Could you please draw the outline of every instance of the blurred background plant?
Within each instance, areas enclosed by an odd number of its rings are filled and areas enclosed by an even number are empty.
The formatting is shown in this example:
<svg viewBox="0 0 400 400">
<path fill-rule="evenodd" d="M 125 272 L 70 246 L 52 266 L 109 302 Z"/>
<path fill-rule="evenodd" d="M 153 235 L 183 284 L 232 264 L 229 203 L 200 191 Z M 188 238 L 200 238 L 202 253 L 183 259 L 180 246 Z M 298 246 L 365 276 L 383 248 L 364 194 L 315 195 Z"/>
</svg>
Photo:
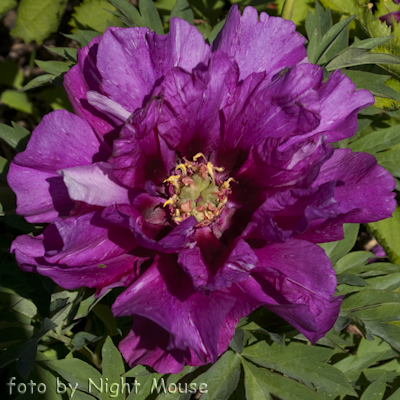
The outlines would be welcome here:
<svg viewBox="0 0 400 400">
<path fill-rule="evenodd" d="M 15 196 L 6 183 L 7 168 L 16 153 L 24 150 L 31 132 L 48 112 L 58 109 L 72 110 L 62 85 L 63 75 L 76 62 L 77 50 L 110 26 L 146 26 L 160 34 L 168 32 L 170 17 L 177 16 L 196 26 L 210 44 L 215 39 L 232 4 L 237 4 L 242 9 L 249 4 L 271 15 L 280 15 L 285 0 L 141 0 L 137 1 L 115 0 L 0 0 L 0 360 L 0 398 L 37 399 L 68 399 L 73 395 L 70 389 L 65 393 L 57 392 L 56 382 L 78 384 L 73 399 L 171 399 L 187 400 L 200 394 L 150 393 L 152 381 L 171 383 L 207 382 L 208 390 L 201 399 L 237 400 L 282 399 L 286 400 L 349 399 L 359 397 L 363 400 L 400 399 L 400 208 L 396 210 L 392 218 L 365 226 L 354 224 L 345 226 L 345 240 L 321 245 L 331 259 L 338 277 L 338 294 L 346 295 L 337 324 L 315 347 L 289 325 L 266 310 L 259 310 L 240 321 L 229 349 L 213 366 L 187 367 L 180 374 L 163 377 L 146 367 L 138 366 L 130 370 L 124 363 L 116 347 L 129 330 L 130 318 L 113 318 L 110 306 L 120 291 L 116 289 L 96 300 L 91 289 L 64 290 L 45 277 L 21 272 L 9 250 L 12 240 L 21 233 L 38 234 L 44 226 L 30 224 L 15 213 Z M 376 98 L 375 105 L 362 111 L 356 135 L 335 145 L 370 153 L 397 178 L 396 192 L 400 188 L 400 122 L 400 5 L 391 0 L 381 0 L 370 3 L 366 0 L 296 0 L 289 14 L 306 40 L 308 59 L 323 68 L 326 77 L 339 68 L 356 83 L 357 88 L 368 88 Z M 119 382 L 122 373 L 129 384 L 136 380 L 142 385 L 138 394 L 88 392 L 88 377 L 97 382 L 102 377 L 110 382 Z M 17 383 L 31 380 L 46 383 L 46 393 L 40 394 L 37 390 L 10 394 L 6 384 L 13 375 Z"/>
</svg>

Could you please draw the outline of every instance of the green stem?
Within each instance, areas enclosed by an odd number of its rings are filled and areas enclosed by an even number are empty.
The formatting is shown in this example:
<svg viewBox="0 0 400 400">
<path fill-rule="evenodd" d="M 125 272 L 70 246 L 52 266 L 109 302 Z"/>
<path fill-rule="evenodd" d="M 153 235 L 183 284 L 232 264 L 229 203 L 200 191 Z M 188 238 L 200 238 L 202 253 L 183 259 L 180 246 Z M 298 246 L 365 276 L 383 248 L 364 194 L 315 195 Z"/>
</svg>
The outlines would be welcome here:
<svg viewBox="0 0 400 400">
<path fill-rule="evenodd" d="M 282 18 L 289 20 L 291 20 L 293 15 L 294 6 L 295 0 L 286 0 L 283 7 L 281 15 Z"/>
</svg>

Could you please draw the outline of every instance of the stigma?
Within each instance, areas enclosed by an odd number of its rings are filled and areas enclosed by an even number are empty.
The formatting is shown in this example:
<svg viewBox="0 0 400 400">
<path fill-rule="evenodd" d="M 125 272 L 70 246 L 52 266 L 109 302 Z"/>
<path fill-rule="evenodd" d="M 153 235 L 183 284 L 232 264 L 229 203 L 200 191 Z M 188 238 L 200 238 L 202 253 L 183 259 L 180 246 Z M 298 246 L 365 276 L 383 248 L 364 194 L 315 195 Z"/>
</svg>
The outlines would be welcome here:
<svg viewBox="0 0 400 400">
<path fill-rule="evenodd" d="M 223 181 L 216 179 L 216 172 L 222 172 L 224 169 L 220 167 L 215 167 L 202 153 L 198 153 L 193 157 L 193 161 L 189 161 L 183 157 L 183 162 L 176 166 L 172 174 L 164 181 L 168 186 L 171 197 L 164 203 L 164 207 L 168 206 L 173 220 L 178 224 L 190 217 L 194 216 L 198 222 L 198 227 L 206 226 L 216 221 L 227 203 L 228 196 L 231 192 L 230 183 L 235 182 L 233 178 Z"/>
</svg>

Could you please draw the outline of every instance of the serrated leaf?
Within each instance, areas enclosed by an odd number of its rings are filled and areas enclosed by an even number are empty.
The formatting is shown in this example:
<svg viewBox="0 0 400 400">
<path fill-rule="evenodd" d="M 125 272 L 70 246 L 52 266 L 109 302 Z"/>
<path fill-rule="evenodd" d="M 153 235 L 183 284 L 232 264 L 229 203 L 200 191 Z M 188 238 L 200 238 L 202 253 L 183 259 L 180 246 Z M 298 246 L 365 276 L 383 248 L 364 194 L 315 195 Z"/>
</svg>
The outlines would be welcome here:
<svg viewBox="0 0 400 400">
<path fill-rule="evenodd" d="M 315 0 L 315 11 L 313 15 L 309 9 L 307 15 L 305 22 L 305 26 L 308 38 L 310 39 L 316 27 L 323 37 L 332 26 L 332 17 L 331 12 L 329 8 L 325 11 L 320 4 L 318 0 Z"/>
<path fill-rule="evenodd" d="M 43 71 L 48 73 L 50 74 L 57 75 L 65 73 L 69 71 L 70 67 L 70 65 L 66 63 L 58 61 L 47 61 L 35 60 L 35 62 Z"/>
<path fill-rule="evenodd" d="M 64 47 L 54 47 L 44 46 L 47 50 L 60 56 L 70 61 L 77 62 L 77 50 L 76 48 Z"/>
<path fill-rule="evenodd" d="M 353 274 L 346 273 L 342 273 L 342 274 L 337 275 L 337 284 L 345 284 L 353 286 L 369 286 L 369 285 L 365 280 L 358 276 Z"/>
<path fill-rule="evenodd" d="M 314 391 L 302 384 L 291 379 L 269 371 L 265 369 L 256 367 L 242 359 L 242 364 L 244 368 L 245 376 L 245 382 L 246 398 L 249 400 L 270 400 L 270 393 L 282 400 L 321 400 L 321 397 Z"/>
<path fill-rule="evenodd" d="M 4 124 L 0 124 L 0 137 L 8 143 L 12 147 L 18 152 L 24 151 L 26 145 L 29 138 L 30 132 L 21 126 L 17 124 L 13 123 L 13 127 Z"/>
<path fill-rule="evenodd" d="M 392 217 L 384 220 L 367 224 L 367 227 L 376 238 L 383 248 L 384 248 L 385 252 L 392 262 L 396 264 L 400 264 L 400 208 L 398 205 L 394 212 Z"/>
<path fill-rule="evenodd" d="M 68 0 L 37 0 L 33 1 L 27 0 L 21 0 L 19 4 L 15 28 L 11 30 L 11 34 L 22 39 L 27 43 L 34 41 L 40 44 L 52 33 L 57 31 L 64 10 Z"/>
<path fill-rule="evenodd" d="M 355 13 L 357 9 L 357 5 L 356 0 L 320 0 L 324 7 L 329 7 L 333 11 L 346 15 L 354 14 Z"/>
<path fill-rule="evenodd" d="M 353 151 L 360 151 L 372 154 L 388 149 L 393 146 L 400 143 L 400 125 L 395 125 L 395 126 L 388 128 L 375 131 L 351 143 L 349 146 Z"/>
<path fill-rule="evenodd" d="M 202 374 L 197 379 L 198 382 L 206 383 L 208 391 L 202 394 L 202 400 L 226 400 L 235 390 L 239 381 L 240 375 L 240 360 L 239 355 L 231 351 L 226 351 L 209 370 Z"/>
<path fill-rule="evenodd" d="M 51 74 L 46 74 L 36 77 L 27 83 L 21 90 L 21 91 L 25 91 L 38 87 L 42 86 L 48 83 L 51 83 L 54 78 L 55 80 L 55 76 Z"/>
<path fill-rule="evenodd" d="M 103 33 L 107 27 L 107 19 L 111 22 L 112 26 L 123 26 L 123 24 L 119 18 L 106 10 L 115 11 L 115 8 L 106 0 L 85 0 L 74 8 L 74 12 L 70 21 L 69 20 L 69 25 L 73 27 L 73 31 L 75 34 L 77 30 L 91 30 Z"/>
<path fill-rule="evenodd" d="M 320 363 L 320 361 L 329 359 L 335 351 L 330 349 L 308 346 L 296 343 L 291 343 L 287 346 L 274 345 L 270 346 L 265 342 L 258 342 L 258 343 L 243 350 L 242 356 L 261 366 L 274 369 L 295 379 L 301 380 L 308 386 L 312 388 L 313 384 L 331 393 L 338 395 L 345 395 L 343 394 L 355 395 L 354 391 L 348 383 L 344 374 L 332 366 L 327 364 Z"/>
<path fill-rule="evenodd" d="M 400 327 L 393 324 L 389 323 L 375 321 L 369 320 L 371 321 L 365 321 L 365 327 L 371 336 L 372 335 L 377 336 L 384 340 L 394 348 L 395 350 L 400 351 Z"/>
<path fill-rule="evenodd" d="M 194 19 L 193 12 L 187 0 L 176 0 L 176 3 L 171 13 L 171 18 L 173 17 L 177 17 L 185 20 L 191 24 L 192 25 L 194 25 Z"/>
<path fill-rule="evenodd" d="M 101 379 L 101 375 L 97 370 L 87 363 L 79 359 L 71 358 L 51 361 L 44 361 L 43 364 L 63 377 L 68 382 L 72 383 L 74 386 L 77 385 L 77 389 L 93 395 L 94 396 L 99 399 L 103 399 L 103 395 L 96 387 L 100 387 Z"/>
<path fill-rule="evenodd" d="M 385 393 L 386 387 L 386 374 L 383 372 L 380 378 L 374 382 L 370 385 L 368 387 L 364 392 L 360 399 L 361 400 L 382 400 Z"/>
<path fill-rule="evenodd" d="M 331 260 L 332 264 L 334 264 L 341 258 L 349 252 L 353 247 L 356 241 L 359 229 L 359 224 L 343 224 L 344 234 L 344 239 L 338 241 L 319 244 L 325 251 L 327 255 Z"/>
<path fill-rule="evenodd" d="M 1 102 L 6 105 L 17 110 L 30 114 L 32 114 L 33 110 L 33 106 L 32 102 L 28 98 L 28 96 L 24 93 L 13 90 L 6 90 L 2 92 L 0 99 Z"/>
<path fill-rule="evenodd" d="M 139 9 L 141 16 L 142 25 L 147 27 L 159 34 L 164 34 L 164 30 L 162 24 L 160 16 L 156 7 L 152 0 L 139 0 Z"/>
</svg>

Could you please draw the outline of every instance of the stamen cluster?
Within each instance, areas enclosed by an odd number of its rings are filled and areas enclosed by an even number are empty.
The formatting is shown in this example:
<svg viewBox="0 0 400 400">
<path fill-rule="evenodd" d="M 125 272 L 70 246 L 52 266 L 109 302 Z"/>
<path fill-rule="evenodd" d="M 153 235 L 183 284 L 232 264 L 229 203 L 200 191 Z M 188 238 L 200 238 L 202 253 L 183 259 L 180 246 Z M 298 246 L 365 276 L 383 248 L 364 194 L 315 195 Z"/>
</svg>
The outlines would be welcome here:
<svg viewBox="0 0 400 400">
<path fill-rule="evenodd" d="M 198 153 L 193 157 L 193 161 L 189 161 L 183 157 L 183 162 L 175 167 L 175 173 L 163 182 L 169 184 L 168 190 L 173 195 L 164 203 L 164 207 L 168 205 L 171 212 L 172 219 L 178 224 L 193 215 L 199 223 L 197 226 L 202 227 L 207 226 L 218 219 L 228 200 L 228 196 L 231 192 L 230 183 L 233 179 L 232 177 L 225 181 L 220 180 L 217 182 L 214 172 L 222 172 L 225 168 L 216 167 L 210 162 L 206 158 L 202 153 Z M 205 162 L 197 162 L 202 156 Z"/>
</svg>

